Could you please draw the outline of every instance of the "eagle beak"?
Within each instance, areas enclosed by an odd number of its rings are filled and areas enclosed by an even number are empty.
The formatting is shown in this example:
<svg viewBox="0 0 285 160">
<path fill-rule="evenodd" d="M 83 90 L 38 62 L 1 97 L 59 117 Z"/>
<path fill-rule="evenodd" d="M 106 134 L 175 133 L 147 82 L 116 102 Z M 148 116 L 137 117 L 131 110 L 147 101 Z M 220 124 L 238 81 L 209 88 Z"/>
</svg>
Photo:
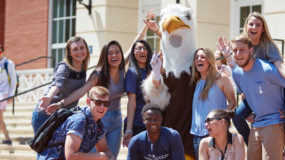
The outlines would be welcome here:
<svg viewBox="0 0 285 160">
<path fill-rule="evenodd" d="M 167 30 L 166 31 L 170 34 L 173 30 L 174 31 L 178 29 L 186 28 L 191 29 L 191 27 L 183 22 L 179 17 L 175 16 L 169 16 L 171 17 L 167 17 L 164 21 L 162 25 L 163 31 Z"/>
</svg>

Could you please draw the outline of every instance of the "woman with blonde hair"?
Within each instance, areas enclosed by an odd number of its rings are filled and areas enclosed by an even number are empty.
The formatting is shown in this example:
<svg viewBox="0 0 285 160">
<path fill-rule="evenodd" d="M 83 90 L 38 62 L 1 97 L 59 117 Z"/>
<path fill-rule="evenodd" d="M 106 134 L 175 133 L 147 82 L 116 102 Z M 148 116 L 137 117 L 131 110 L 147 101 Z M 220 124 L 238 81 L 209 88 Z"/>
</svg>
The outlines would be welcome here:
<svg viewBox="0 0 285 160">
<path fill-rule="evenodd" d="M 199 144 L 201 139 L 208 136 L 208 132 L 204 126 L 204 122 L 209 112 L 215 109 L 227 109 L 231 110 L 236 106 L 235 95 L 234 90 L 230 80 L 227 76 L 221 74 L 216 70 L 215 57 L 213 53 L 210 49 L 204 48 L 198 48 L 194 54 L 194 58 L 192 66 L 192 79 L 191 83 L 196 83 L 196 86 L 193 100 L 192 117 L 192 122 L 190 132 L 193 136 L 193 143 L 194 151 L 196 159 L 198 159 L 198 154 Z"/>
<path fill-rule="evenodd" d="M 221 109 L 217 109 L 210 112 L 207 117 L 205 121 L 205 126 L 208 131 L 209 135 L 209 137 L 202 139 L 200 144 L 199 151 L 199 159 L 202 160 L 221 160 L 219 159 L 228 160 L 244 160 L 245 158 L 245 154 L 244 141 L 242 136 L 238 134 L 233 134 L 229 132 L 230 125 L 231 123 L 230 119 L 234 116 L 234 112 L 232 111 L 225 110 Z"/>
</svg>

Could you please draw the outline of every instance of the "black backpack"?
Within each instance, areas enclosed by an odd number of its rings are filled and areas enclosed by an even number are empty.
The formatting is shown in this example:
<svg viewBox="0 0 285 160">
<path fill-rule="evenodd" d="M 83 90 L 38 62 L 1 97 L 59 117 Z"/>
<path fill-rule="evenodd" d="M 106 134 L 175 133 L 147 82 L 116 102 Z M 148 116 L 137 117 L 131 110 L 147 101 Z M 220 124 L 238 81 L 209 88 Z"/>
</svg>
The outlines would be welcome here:
<svg viewBox="0 0 285 160">
<path fill-rule="evenodd" d="M 63 146 L 65 142 L 65 141 L 57 143 L 50 145 L 48 145 L 48 143 L 53 136 L 54 131 L 64 122 L 65 122 L 68 117 L 74 114 L 78 113 L 82 113 L 85 115 L 86 119 L 86 128 L 87 126 L 87 117 L 84 112 L 81 111 L 79 106 L 76 107 L 71 109 L 62 108 L 57 111 L 50 116 L 41 126 L 33 138 L 29 143 L 30 147 L 35 151 L 38 153 L 41 153 L 44 149 L 55 146 L 61 145 Z"/>
</svg>

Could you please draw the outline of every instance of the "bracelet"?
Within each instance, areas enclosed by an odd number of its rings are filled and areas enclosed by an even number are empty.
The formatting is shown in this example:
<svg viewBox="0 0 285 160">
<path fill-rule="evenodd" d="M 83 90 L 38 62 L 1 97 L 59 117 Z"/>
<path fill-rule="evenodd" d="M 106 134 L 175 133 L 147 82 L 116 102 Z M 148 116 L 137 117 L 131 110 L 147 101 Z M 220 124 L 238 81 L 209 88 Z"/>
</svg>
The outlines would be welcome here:
<svg viewBox="0 0 285 160">
<path fill-rule="evenodd" d="M 61 108 L 65 107 L 64 106 L 63 102 L 61 101 L 59 101 L 61 105 Z"/>
<path fill-rule="evenodd" d="M 158 33 L 159 29 L 159 28 L 154 32 L 157 33 Z"/>
<path fill-rule="evenodd" d="M 125 134 L 133 133 L 132 130 L 127 130 L 126 129 Z"/>
</svg>

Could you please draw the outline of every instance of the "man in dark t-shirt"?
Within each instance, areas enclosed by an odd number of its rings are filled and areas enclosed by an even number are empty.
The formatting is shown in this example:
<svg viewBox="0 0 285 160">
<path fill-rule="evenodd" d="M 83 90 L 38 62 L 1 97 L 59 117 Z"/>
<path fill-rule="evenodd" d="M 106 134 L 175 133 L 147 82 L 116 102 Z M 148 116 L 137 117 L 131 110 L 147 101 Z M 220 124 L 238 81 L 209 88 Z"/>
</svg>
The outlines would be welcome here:
<svg viewBox="0 0 285 160">
<path fill-rule="evenodd" d="M 144 106 L 142 110 L 143 123 L 145 124 L 147 130 L 140 133 L 132 138 L 129 144 L 128 149 L 128 153 L 127 160 L 143 159 L 150 160 L 160 159 L 161 160 L 185 160 L 184 154 L 184 150 L 181 138 L 177 131 L 170 128 L 165 127 L 161 127 L 162 120 L 162 112 L 159 106 L 152 103 L 149 103 Z"/>
</svg>

